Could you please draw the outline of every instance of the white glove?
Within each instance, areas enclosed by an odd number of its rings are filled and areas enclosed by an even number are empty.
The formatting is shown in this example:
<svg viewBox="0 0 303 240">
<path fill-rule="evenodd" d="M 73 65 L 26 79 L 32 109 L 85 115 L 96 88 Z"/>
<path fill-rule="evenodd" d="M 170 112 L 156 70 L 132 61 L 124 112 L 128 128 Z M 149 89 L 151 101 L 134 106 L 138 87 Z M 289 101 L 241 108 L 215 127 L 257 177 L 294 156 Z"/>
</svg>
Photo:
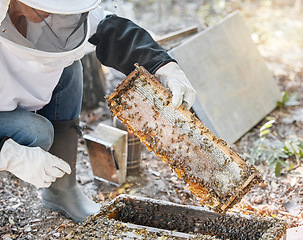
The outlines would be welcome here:
<svg viewBox="0 0 303 240">
<path fill-rule="evenodd" d="M 12 173 L 19 178 L 34 185 L 38 187 L 48 187 L 58 178 L 62 177 L 66 173 L 71 174 L 71 169 L 69 164 L 55 156 L 45 151 L 38 147 L 28 147 L 20 145 L 11 139 L 7 139 L 4 143 L 0 152 L 0 171 L 4 170 L 8 171 Z"/>
<path fill-rule="evenodd" d="M 176 108 L 178 108 L 183 102 L 183 105 L 189 109 L 190 109 L 194 102 L 196 96 L 196 92 L 191 85 L 185 74 L 180 68 L 178 64 L 174 62 L 171 62 L 163 66 L 156 71 L 155 75 L 162 84 L 171 91 L 173 95 L 172 100 L 172 106 Z"/>
</svg>

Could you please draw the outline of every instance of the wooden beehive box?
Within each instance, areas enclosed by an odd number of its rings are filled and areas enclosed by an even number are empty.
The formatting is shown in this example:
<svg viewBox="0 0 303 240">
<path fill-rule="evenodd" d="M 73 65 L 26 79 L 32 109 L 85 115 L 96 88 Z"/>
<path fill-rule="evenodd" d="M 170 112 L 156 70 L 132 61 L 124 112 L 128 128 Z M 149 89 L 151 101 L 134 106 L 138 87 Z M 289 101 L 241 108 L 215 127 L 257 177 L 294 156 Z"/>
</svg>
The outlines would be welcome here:
<svg viewBox="0 0 303 240">
<path fill-rule="evenodd" d="M 236 153 L 228 146 L 224 140 L 218 138 L 207 128 L 188 110 L 182 104 L 177 110 L 170 105 L 172 95 L 157 79 L 142 67 L 137 66 L 135 70 L 123 81 L 107 99 L 109 107 L 114 115 L 116 116 L 132 130 L 148 148 L 156 153 L 164 161 L 168 163 L 171 169 L 177 173 L 179 177 L 183 179 L 188 183 L 188 187 L 190 191 L 201 199 L 201 203 L 210 207 L 219 212 L 224 212 L 233 205 L 239 202 L 249 189 L 262 180 L 258 170 L 253 166 L 247 163 Z"/>
<path fill-rule="evenodd" d="M 68 237 L 70 239 L 148 239 L 158 239 L 175 240 L 179 239 L 214 240 L 226 239 L 233 240 L 279 240 L 285 237 L 287 223 L 281 220 L 273 218 L 263 218 L 242 216 L 229 213 L 224 215 L 214 212 L 202 207 L 186 206 L 158 200 L 127 195 L 120 195 L 110 202 L 102 206 L 100 213 L 90 217 L 77 227 Z"/>
</svg>

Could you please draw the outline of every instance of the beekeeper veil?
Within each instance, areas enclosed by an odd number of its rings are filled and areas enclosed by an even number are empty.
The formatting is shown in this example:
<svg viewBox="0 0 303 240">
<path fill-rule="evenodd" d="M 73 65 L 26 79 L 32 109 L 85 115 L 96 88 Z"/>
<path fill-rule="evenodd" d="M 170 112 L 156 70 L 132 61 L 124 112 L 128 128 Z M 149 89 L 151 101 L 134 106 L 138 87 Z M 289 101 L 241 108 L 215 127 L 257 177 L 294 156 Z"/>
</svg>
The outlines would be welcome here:
<svg viewBox="0 0 303 240">
<path fill-rule="evenodd" d="M 89 11 L 95 9 L 100 4 L 101 0 L 15 0 L 32 8 L 41 19 L 41 23 L 34 23 L 27 20 L 27 32 L 25 38 L 19 33 L 13 25 L 7 13 L 9 8 L 10 0 L 0 0 L 0 25 L 1 30 L 0 35 L 5 38 L 18 44 L 27 47 L 48 52 L 60 52 L 69 51 L 76 48 L 83 42 L 86 37 L 87 31 L 87 16 Z M 51 14 L 47 18 L 43 19 L 36 10 L 40 10 Z"/>
</svg>

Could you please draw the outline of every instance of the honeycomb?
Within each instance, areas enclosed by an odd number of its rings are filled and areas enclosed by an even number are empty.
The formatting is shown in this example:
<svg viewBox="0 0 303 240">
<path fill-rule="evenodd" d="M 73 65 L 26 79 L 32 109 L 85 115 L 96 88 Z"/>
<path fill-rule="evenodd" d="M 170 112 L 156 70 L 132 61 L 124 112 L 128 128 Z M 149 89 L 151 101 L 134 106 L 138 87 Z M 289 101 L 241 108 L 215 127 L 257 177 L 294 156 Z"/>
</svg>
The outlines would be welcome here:
<svg viewBox="0 0 303 240">
<path fill-rule="evenodd" d="M 169 164 L 171 170 L 173 171 L 188 184 L 187 188 L 200 199 L 201 204 L 208 206 L 217 212 L 226 212 L 228 208 L 239 202 L 242 198 L 253 186 L 262 181 L 262 178 L 258 170 L 252 165 L 246 162 L 235 152 L 227 145 L 225 141 L 217 137 L 191 112 L 182 105 L 177 109 L 171 106 L 172 94 L 152 75 L 146 69 L 137 65 L 135 70 L 125 79 L 116 88 L 111 95 L 107 97 L 108 105 L 113 115 L 120 119 L 146 146 L 163 160 Z"/>
</svg>

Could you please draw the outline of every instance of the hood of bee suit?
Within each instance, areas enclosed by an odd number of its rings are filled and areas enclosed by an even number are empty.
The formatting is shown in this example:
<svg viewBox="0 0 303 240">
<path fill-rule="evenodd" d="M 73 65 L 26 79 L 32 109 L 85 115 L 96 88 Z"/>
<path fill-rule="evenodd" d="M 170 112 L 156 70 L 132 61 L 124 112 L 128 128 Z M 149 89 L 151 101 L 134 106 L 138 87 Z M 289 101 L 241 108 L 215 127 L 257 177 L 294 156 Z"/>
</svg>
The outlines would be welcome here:
<svg viewBox="0 0 303 240">
<path fill-rule="evenodd" d="M 11 0 L 0 0 L 0 26 L 2 22 L 6 15 L 10 1 Z"/>
<path fill-rule="evenodd" d="M 96 8 L 101 2 L 101 0 L 42 0 L 44 1 L 38 0 L 18 0 L 21 2 L 33 8 L 44 11 L 49 13 L 60 14 L 78 14 L 80 13 L 87 12 Z M 10 1 L 11 0 L 0 0 L 0 25 L 6 15 Z"/>
</svg>

